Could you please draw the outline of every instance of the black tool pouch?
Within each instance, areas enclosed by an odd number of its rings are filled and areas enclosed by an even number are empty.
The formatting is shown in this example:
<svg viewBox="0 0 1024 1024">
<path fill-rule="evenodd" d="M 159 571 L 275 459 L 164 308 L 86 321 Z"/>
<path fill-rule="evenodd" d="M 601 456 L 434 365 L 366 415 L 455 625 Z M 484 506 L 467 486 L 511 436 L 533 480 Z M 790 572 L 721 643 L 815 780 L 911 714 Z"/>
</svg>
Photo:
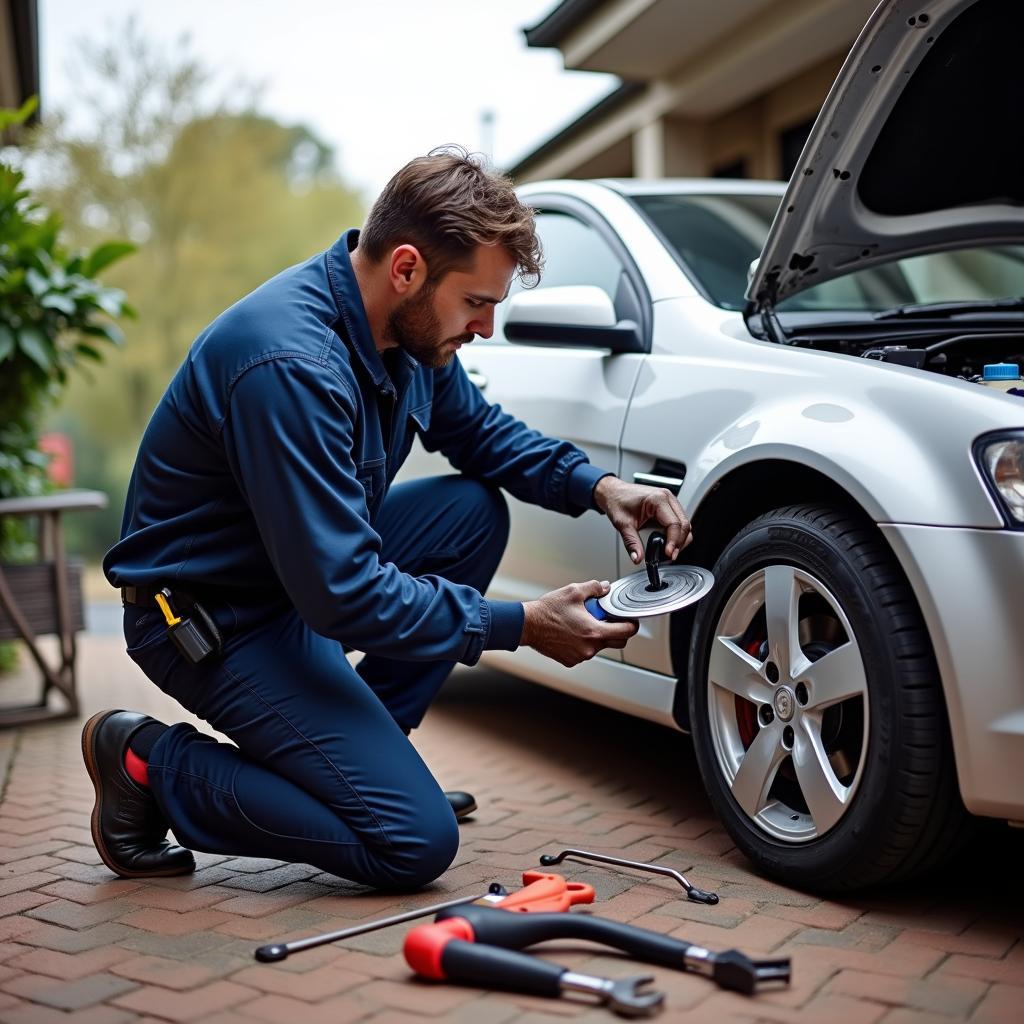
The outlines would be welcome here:
<svg viewBox="0 0 1024 1024">
<path fill-rule="evenodd" d="M 184 657 L 194 664 L 198 664 L 220 654 L 222 650 L 222 637 L 213 619 L 202 605 L 197 602 L 192 605 L 191 614 L 176 624 L 168 626 L 168 634 Z"/>
</svg>

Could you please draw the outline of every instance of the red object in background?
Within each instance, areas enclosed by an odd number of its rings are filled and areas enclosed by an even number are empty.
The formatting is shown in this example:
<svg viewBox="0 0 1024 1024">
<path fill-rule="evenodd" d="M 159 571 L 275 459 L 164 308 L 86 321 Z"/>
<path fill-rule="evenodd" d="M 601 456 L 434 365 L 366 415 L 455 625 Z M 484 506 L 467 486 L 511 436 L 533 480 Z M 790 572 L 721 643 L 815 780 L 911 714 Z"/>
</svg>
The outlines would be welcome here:
<svg viewBox="0 0 1024 1024">
<path fill-rule="evenodd" d="M 565 912 L 573 905 L 594 902 L 595 894 L 593 887 L 585 883 L 569 882 L 561 875 L 534 870 L 527 870 L 522 874 L 523 888 L 507 896 L 494 905 L 502 910 L 520 912 Z"/>
<path fill-rule="evenodd" d="M 72 487 L 74 482 L 74 458 L 71 440 L 66 434 L 58 432 L 52 432 L 39 436 L 39 450 L 51 457 L 47 469 L 47 475 L 49 480 L 56 485 L 62 487 Z"/>
</svg>

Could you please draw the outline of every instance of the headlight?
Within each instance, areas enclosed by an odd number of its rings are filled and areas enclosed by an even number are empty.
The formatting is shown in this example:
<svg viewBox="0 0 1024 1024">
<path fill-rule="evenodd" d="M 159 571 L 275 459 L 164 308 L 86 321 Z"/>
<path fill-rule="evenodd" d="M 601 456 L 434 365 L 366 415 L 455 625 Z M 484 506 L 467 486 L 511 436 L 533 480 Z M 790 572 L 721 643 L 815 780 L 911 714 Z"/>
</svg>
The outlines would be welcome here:
<svg viewBox="0 0 1024 1024">
<path fill-rule="evenodd" d="M 1009 517 L 1009 525 L 1024 529 L 1024 436 L 1005 436 L 982 438 L 976 446 L 977 457 L 984 476 L 990 484 Z"/>
</svg>

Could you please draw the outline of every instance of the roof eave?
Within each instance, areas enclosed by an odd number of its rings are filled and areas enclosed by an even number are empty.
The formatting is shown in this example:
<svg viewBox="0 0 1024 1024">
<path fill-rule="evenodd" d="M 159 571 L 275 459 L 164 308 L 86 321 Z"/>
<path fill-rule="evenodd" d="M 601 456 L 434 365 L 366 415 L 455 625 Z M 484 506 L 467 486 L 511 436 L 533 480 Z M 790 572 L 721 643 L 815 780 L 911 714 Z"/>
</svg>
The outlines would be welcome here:
<svg viewBox="0 0 1024 1024">
<path fill-rule="evenodd" d="M 523 30 L 528 45 L 532 47 L 545 48 L 560 48 L 568 36 L 594 12 L 604 4 L 606 0 L 563 0 L 534 26 Z"/>
</svg>

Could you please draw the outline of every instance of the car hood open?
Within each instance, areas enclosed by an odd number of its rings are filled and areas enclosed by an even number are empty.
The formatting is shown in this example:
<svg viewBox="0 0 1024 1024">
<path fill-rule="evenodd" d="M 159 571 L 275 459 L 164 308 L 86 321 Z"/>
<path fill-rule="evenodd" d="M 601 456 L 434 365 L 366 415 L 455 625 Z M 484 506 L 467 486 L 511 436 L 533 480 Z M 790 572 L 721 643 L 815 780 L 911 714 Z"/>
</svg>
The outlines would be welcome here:
<svg viewBox="0 0 1024 1024">
<path fill-rule="evenodd" d="M 803 151 L 749 284 L 747 316 L 763 313 L 787 297 L 821 282 L 898 258 L 956 248 L 1024 241 L 1024 2 L 1020 0 L 883 0 L 861 32 L 829 93 Z"/>
</svg>

